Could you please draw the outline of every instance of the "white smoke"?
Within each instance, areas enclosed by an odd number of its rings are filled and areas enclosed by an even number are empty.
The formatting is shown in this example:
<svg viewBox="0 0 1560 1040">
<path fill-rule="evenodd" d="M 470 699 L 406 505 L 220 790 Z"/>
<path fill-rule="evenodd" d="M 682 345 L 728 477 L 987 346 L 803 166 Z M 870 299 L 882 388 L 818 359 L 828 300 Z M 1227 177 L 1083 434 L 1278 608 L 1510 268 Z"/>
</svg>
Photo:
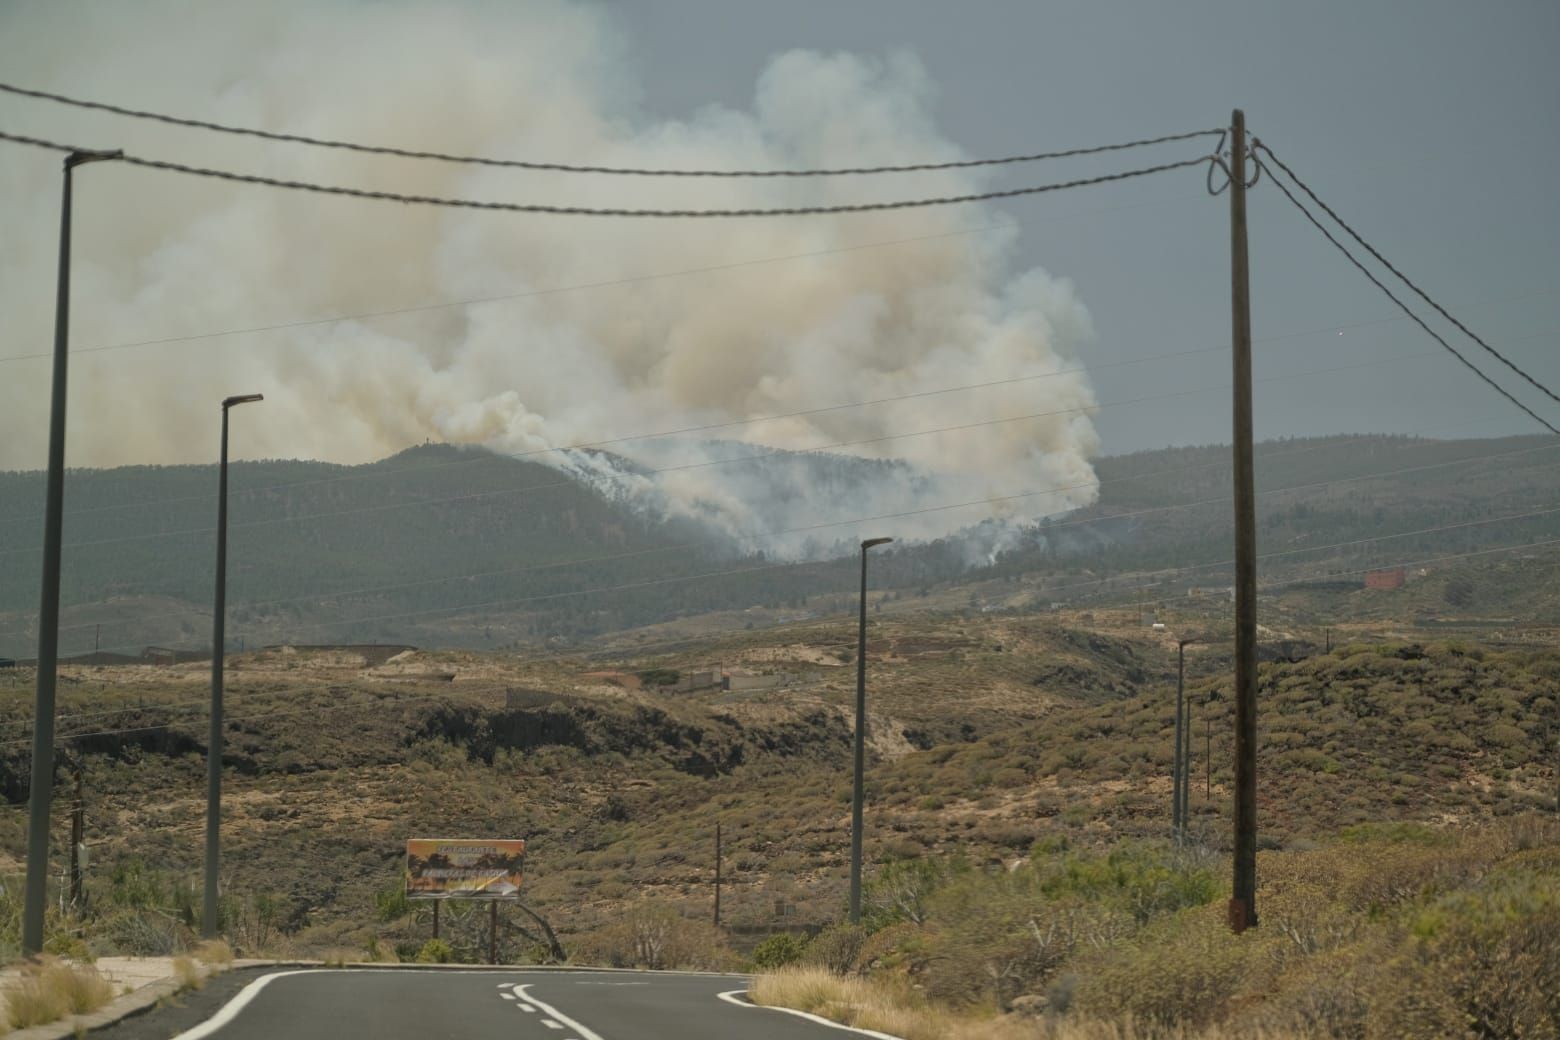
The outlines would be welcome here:
<svg viewBox="0 0 1560 1040">
<path fill-rule="evenodd" d="M 613 443 L 609 449 L 656 473 L 630 472 L 581 452 L 535 456 L 656 509 L 709 519 L 748 547 L 791 557 L 821 552 L 858 532 L 845 518 L 907 514 L 866 526 L 907 539 L 939 537 L 993 515 L 1022 522 L 1092 501 L 1093 393 L 1073 351 L 1090 337 L 1090 318 L 1065 281 L 1012 265 L 1015 235 L 990 208 L 965 206 L 851 215 L 693 222 L 506 215 L 315 197 L 105 164 L 78 171 L 72 345 L 82 348 L 492 297 L 494 302 L 74 356 L 71 377 L 70 465 L 210 461 L 221 397 L 262 391 L 267 403 L 235 417 L 234 456 L 369 461 L 431 438 L 521 453 L 891 397 L 895 401 L 720 428 L 706 442 L 686 437 Z M 75 95 L 246 125 L 457 152 L 648 167 L 782 167 L 934 161 L 964 157 L 931 120 L 933 85 L 915 57 L 788 52 L 760 73 L 750 109 L 710 106 L 673 121 L 641 114 L 623 45 L 603 11 L 578 4 L 297 3 L 238 5 L 39 3 L 0 11 L 0 63 L 7 79 Z M 970 192 L 987 183 L 974 171 L 820 180 L 660 180 L 537 173 L 393 160 L 225 138 L 0 96 L 0 129 L 297 179 L 475 198 L 628 207 L 790 206 Z M 0 148 L 0 355 L 46 353 L 52 332 L 59 157 L 8 146 Z M 45 460 L 48 363 L 0 362 L 0 467 L 40 468 Z M 763 463 L 700 464 L 772 449 L 904 461 L 839 481 L 789 455 Z M 1048 417 L 905 436 L 1038 412 Z M 997 380 L 1017 381 L 936 396 L 907 396 Z"/>
</svg>

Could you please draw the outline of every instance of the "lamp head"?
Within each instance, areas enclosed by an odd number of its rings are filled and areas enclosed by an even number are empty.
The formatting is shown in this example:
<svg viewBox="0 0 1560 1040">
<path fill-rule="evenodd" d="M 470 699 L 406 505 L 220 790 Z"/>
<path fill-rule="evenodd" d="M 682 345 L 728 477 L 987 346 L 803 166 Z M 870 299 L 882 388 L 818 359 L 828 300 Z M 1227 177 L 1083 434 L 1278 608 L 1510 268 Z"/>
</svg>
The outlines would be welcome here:
<svg viewBox="0 0 1560 1040">
<path fill-rule="evenodd" d="M 861 542 L 861 549 L 865 551 L 875 546 L 890 543 L 895 540 L 890 537 L 879 537 L 865 540 Z"/>
<path fill-rule="evenodd" d="M 232 396 L 223 400 L 222 405 L 224 410 L 236 405 L 247 403 L 262 401 L 264 396 L 260 394 L 252 394 L 248 395 Z"/>
</svg>

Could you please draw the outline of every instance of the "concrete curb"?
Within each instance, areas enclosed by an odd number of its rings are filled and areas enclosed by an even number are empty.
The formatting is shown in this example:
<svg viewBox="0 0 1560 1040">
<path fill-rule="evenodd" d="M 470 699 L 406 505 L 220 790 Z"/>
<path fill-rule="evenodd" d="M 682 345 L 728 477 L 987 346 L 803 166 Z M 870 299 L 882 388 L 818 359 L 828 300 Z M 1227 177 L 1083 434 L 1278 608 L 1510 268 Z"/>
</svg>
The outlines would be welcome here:
<svg viewBox="0 0 1560 1040">
<path fill-rule="evenodd" d="M 114 1000 L 98 1010 L 89 1014 L 69 1016 L 60 1020 L 7 1033 L 8 1040 L 61 1040 L 116 1024 L 123 1020 L 148 1011 L 183 990 L 183 983 L 177 977 L 167 977 L 137 989 Z"/>
</svg>

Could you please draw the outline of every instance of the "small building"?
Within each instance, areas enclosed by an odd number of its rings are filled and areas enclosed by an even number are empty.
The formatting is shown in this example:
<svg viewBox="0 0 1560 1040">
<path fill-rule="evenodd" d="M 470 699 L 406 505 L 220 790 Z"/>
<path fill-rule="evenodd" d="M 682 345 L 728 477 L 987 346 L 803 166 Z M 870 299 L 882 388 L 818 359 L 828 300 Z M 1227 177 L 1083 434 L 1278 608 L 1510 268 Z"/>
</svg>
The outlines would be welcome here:
<svg viewBox="0 0 1560 1040">
<path fill-rule="evenodd" d="M 1388 590 L 1402 588 L 1406 581 L 1406 572 L 1404 567 L 1396 567 L 1367 571 L 1364 578 L 1364 589 L 1384 589 Z"/>
</svg>

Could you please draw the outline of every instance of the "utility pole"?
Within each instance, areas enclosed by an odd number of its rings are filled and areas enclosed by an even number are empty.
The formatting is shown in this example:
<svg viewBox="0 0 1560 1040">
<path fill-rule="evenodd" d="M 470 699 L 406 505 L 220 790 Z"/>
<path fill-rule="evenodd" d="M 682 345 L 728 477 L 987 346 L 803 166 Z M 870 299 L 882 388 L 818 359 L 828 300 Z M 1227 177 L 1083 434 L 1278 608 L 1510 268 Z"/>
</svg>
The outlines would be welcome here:
<svg viewBox="0 0 1560 1040">
<path fill-rule="evenodd" d="M 497 945 L 498 929 L 498 902 L 495 898 L 489 902 L 490 909 L 489 934 L 489 965 L 498 965 L 498 949 Z"/>
<path fill-rule="evenodd" d="M 868 550 L 878 545 L 891 543 L 889 536 L 862 540 L 857 663 L 857 687 L 853 757 L 853 786 L 849 910 L 851 924 L 859 923 L 861 902 L 864 812 L 864 781 L 866 702 L 865 688 L 867 644 L 866 635 L 867 613 L 866 606 Z"/>
<path fill-rule="evenodd" d="M 721 894 L 722 872 L 722 838 L 721 825 L 717 820 L 715 838 L 715 870 L 714 893 L 714 911 L 713 915 L 714 925 L 718 930 L 721 922 Z"/>
<path fill-rule="evenodd" d="M 1256 700 L 1257 685 L 1256 558 L 1250 297 L 1246 197 L 1247 140 L 1243 110 L 1235 109 L 1232 114 L 1230 163 L 1229 167 L 1232 297 L 1233 441 L 1235 548 L 1235 764 L 1233 893 L 1228 909 L 1229 925 L 1237 934 L 1258 924 L 1256 901 Z"/>
<path fill-rule="evenodd" d="M 1181 787 L 1180 795 L 1181 809 L 1181 842 L 1185 843 L 1190 824 L 1190 787 L 1191 757 L 1194 733 L 1191 699 L 1187 698 L 1185 705 L 1184 735 L 1182 749 L 1182 766 L 1180 779 Z"/>
<path fill-rule="evenodd" d="M 123 153 L 74 151 L 64 158 L 55 330 L 52 359 L 51 396 L 43 553 L 31 770 L 27 856 L 22 933 L 22 954 L 32 956 L 43 952 L 48 873 L 49 836 L 54 765 L 53 752 L 57 674 L 68 367 L 68 325 L 70 309 L 72 197 L 73 168 L 86 163 L 121 158 Z"/>
<path fill-rule="evenodd" d="M 1177 844 L 1181 842 L 1183 823 L 1183 808 L 1181 797 L 1184 766 L 1183 754 L 1184 696 L 1184 642 L 1178 640 L 1178 675 L 1174 721 L 1174 748 L 1172 770 L 1172 835 Z"/>
</svg>

